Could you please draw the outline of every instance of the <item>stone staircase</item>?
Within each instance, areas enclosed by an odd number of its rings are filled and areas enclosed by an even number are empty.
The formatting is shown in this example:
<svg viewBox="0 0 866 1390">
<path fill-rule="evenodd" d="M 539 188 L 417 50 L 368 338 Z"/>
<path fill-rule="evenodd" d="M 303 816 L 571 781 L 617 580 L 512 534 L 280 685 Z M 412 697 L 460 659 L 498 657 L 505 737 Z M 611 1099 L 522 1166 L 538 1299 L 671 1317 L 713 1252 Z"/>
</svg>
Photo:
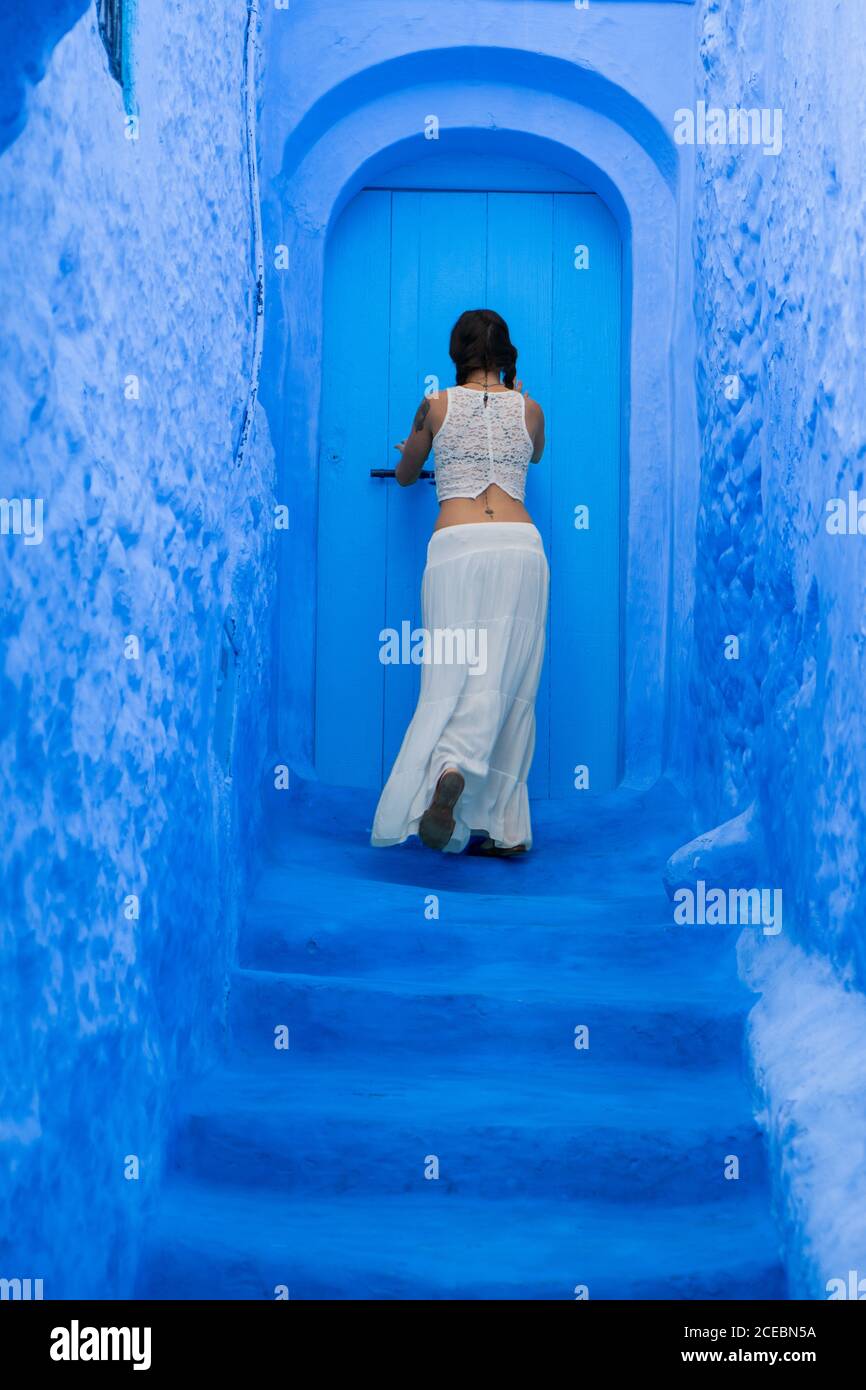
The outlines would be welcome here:
<svg viewBox="0 0 866 1390">
<path fill-rule="evenodd" d="M 274 829 L 239 941 L 226 1057 L 185 1095 L 162 1198 L 152 1224 L 138 1282 L 141 1297 L 239 1299 L 575 1299 L 773 1299 L 786 1297 L 760 1134 L 753 1117 L 743 1058 L 743 1023 L 752 1000 L 736 979 L 732 929 L 676 927 L 659 876 L 666 856 L 691 833 L 684 806 L 662 783 L 649 792 L 537 805 L 535 851 L 524 860 L 496 862 L 433 854 L 416 844 L 376 852 L 366 844 L 367 798 L 309 787 L 292 800 Z M 730 1155 L 739 1159 L 739 1179 L 723 1176 Z M 280 1029 L 289 1029 L 289 1048 L 274 1046 Z"/>
</svg>

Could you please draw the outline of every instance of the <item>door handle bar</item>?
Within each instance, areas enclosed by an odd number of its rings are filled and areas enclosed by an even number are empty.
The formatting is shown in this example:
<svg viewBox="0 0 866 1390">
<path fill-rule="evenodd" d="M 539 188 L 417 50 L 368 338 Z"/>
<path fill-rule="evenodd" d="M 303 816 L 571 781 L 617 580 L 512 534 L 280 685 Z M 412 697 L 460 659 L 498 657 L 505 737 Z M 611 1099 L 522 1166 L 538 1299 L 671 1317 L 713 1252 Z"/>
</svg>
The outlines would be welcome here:
<svg viewBox="0 0 866 1390">
<path fill-rule="evenodd" d="M 370 478 L 392 478 L 396 477 L 396 470 L 392 469 L 370 469 Z M 435 472 L 430 470 L 422 470 L 419 475 L 419 479 L 423 479 L 435 481 Z"/>
</svg>

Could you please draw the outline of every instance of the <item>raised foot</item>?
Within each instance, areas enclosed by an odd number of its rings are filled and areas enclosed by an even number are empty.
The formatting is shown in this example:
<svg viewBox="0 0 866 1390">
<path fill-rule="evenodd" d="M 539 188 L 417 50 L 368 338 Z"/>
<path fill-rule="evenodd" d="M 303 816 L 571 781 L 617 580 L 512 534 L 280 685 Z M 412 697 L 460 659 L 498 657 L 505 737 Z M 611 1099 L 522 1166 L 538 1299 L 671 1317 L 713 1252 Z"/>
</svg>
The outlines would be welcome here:
<svg viewBox="0 0 866 1390">
<path fill-rule="evenodd" d="M 463 792 L 465 784 L 463 776 L 457 769 L 446 769 L 440 776 L 430 804 L 420 820 L 418 834 L 423 844 L 432 849 L 443 850 L 453 835 L 455 824 L 453 809 Z"/>
</svg>

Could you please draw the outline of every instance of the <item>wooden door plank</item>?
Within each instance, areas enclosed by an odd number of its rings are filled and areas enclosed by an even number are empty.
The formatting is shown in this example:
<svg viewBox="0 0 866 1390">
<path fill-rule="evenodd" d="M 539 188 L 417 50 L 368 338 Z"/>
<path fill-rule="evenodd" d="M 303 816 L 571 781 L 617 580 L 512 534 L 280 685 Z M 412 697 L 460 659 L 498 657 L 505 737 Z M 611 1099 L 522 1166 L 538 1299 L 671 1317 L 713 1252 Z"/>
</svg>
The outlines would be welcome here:
<svg viewBox="0 0 866 1390">
<path fill-rule="evenodd" d="M 498 311 L 506 320 L 519 353 L 517 374 L 531 395 L 536 396 L 545 410 L 549 410 L 552 382 L 552 273 L 553 199 L 549 194 L 490 193 L 488 199 L 488 307 Z M 549 795 L 550 692 L 550 658 L 544 664 L 536 705 L 537 738 L 535 755 L 529 780 L 530 795 L 544 799 Z M 550 538 L 552 450 L 548 449 L 540 466 L 528 469 L 526 506 L 540 532 L 547 552 Z M 548 622 L 547 646 L 549 651 L 551 636 Z"/>
<path fill-rule="evenodd" d="M 604 792 L 618 781 L 618 734 L 620 713 L 621 375 L 621 258 L 619 237 L 612 218 L 600 199 L 554 194 L 553 390 L 550 423 L 556 441 L 551 538 L 552 595 L 551 600 L 551 796 L 573 795 L 575 765 L 589 765 L 591 790 Z M 589 530 L 575 530 L 575 506 L 589 506 Z M 576 247 L 588 248 L 588 269 L 576 268 Z"/>
<path fill-rule="evenodd" d="M 316 770 L 323 782 L 374 789 L 380 787 L 383 704 L 383 669 L 378 656 L 378 633 L 383 623 L 385 604 L 386 500 L 382 483 L 369 478 L 369 468 L 382 466 L 388 447 L 388 369 L 391 193 L 365 190 L 348 207 L 332 233 L 325 288 L 325 323 L 322 428 L 319 468 Z"/>
<path fill-rule="evenodd" d="M 428 377 L 436 377 L 442 390 L 455 379 L 448 351 L 451 327 L 464 308 L 478 307 L 483 300 L 486 253 L 486 195 L 482 193 L 430 193 L 395 192 L 392 247 L 390 408 L 392 440 L 402 439 L 410 428 Z M 388 569 L 386 589 L 386 625 L 399 630 L 403 620 L 418 628 L 421 622 L 420 590 L 428 543 L 438 511 L 434 486 L 423 481 L 406 490 L 389 481 L 387 488 Z M 420 686 L 419 666 L 388 666 L 385 675 L 383 776 L 387 778 L 416 705 Z"/>
</svg>

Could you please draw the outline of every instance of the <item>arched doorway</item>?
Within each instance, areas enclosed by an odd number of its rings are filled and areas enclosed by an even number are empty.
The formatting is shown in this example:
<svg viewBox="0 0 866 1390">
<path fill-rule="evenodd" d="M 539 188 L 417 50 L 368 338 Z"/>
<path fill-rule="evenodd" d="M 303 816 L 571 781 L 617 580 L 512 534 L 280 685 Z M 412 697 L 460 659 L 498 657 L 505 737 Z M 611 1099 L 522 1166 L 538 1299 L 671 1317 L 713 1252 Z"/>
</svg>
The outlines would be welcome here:
<svg viewBox="0 0 866 1390">
<path fill-rule="evenodd" d="M 435 513 L 435 489 L 425 482 L 405 492 L 391 479 L 371 478 L 371 470 L 394 468 L 394 442 L 404 436 L 424 391 L 454 382 L 447 349 L 450 328 L 461 309 L 488 305 L 505 315 L 520 353 L 518 376 L 546 408 L 549 447 L 539 468 L 531 470 L 527 499 L 551 561 L 551 596 L 547 659 L 537 706 L 538 740 L 530 788 L 534 796 L 563 796 L 573 791 L 576 766 L 587 766 L 592 790 L 607 790 L 619 781 L 621 716 L 622 336 L 621 245 L 617 226 L 601 199 L 570 180 L 551 178 L 548 171 L 514 166 L 495 175 L 481 192 L 454 169 L 434 187 L 420 187 L 409 169 L 358 194 L 344 210 L 329 239 L 324 292 L 324 365 L 319 463 L 315 750 L 316 775 L 325 782 L 376 789 L 388 772 L 417 698 L 419 667 L 380 662 L 380 632 L 420 625 L 420 578 Z"/>
</svg>

